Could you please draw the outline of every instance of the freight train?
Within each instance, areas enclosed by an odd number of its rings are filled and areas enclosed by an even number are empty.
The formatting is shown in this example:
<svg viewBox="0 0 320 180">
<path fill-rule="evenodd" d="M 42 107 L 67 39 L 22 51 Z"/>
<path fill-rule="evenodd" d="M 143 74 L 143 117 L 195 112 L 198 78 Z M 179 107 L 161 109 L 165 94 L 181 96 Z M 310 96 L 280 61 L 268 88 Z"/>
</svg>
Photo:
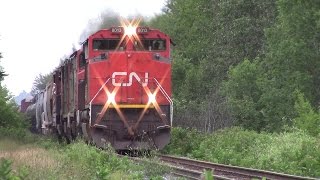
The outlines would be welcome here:
<svg viewBox="0 0 320 180">
<path fill-rule="evenodd" d="M 87 38 L 82 44 L 80 49 L 74 52 L 58 67 L 54 71 L 46 88 L 35 96 L 32 101 L 22 101 L 22 106 L 32 121 L 32 131 L 44 134 L 55 134 L 60 139 L 65 139 L 68 143 L 81 135 L 86 141 L 103 148 L 108 142 L 115 150 L 154 149 L 161 149 L 169 143 L 173 117 L 173 107 L 171 87 L 171 61 L 170 53 L 172 43 L 170 37 L 161 31 L 147 27 L 138 27 L 132 22 L 128 22 L 121 26 L 99 30 Z"/>
</svg>

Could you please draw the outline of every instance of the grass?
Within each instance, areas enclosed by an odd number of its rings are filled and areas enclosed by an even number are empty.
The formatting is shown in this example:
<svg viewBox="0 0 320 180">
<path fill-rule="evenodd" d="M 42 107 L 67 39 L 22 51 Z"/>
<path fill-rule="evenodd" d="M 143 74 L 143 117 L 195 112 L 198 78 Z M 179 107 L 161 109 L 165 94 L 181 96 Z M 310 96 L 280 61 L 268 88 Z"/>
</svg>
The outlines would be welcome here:
<svg viewBox="0 0 320 180">
<path fill-rule="evenodd" d="M 49 179 L 60 174 L 54 170 L 56 169 L 60 169 L 64 163 L 55 158 L 59 155 L 53 150 L 48 150 L 38 145 L 34 144 L 25 144 L 22 142 L 12 139 L 5 138 L 0 140 L 0 158 L 6 159 L 12 161 L 12 165 L 11 166 L 14 174 L 20 173 L 20 171 L 25 171 L 27 175 L 26 178 L 29 179 L 42 179 L 48 175 Z"/>
<path fill-rule="evenodd" d="M 126 179 L 142 179 L 146 178 L 153 179 L 160 179 L 165 174 L 169 172 L 169 169 L 155 164 L 147 161 L 143 163 L 135 164 L 126 158 L 119 158 L 111 147 L 107 147 L 106 150 L 100 150 L 92 146 L 86 144 L 80 140 L 69 145 L 64 144 L 62 145 L 57 143 L 51 139 L 39 137 L 35 137 L 31 135 L 31 139 L 21 141 L 15 138 L 1 137 L 0 140 L 0 159 L 2 159 L 0 165 L 4 165 L 4 167 L 0 167 L 0 179 L 43 179 Z M 2 175 L 9 170 L 10 177 Z"/>
</svg>

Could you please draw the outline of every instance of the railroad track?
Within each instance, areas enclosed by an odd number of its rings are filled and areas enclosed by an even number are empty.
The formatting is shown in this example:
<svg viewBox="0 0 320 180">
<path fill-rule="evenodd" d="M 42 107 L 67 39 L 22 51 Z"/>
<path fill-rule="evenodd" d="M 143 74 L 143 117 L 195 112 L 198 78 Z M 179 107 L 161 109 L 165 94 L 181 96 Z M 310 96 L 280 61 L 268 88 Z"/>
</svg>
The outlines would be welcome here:
<svg viewBox="0 0 320 180">
<path fill-rule="evenodd" d="M 204 170 L 208 170 L 213 171 L 215 179 L 234 179 L 239 180 L 237 179 L 243 180 L 260 179 L 264 178 L 270 180 L 317 180 L 314 178 L 297 176 L 279 173 L 268 171 L 254 169 L 235 166 L 226 165 L 196 160 L 187 158 L 177 157 L 165 155 L 158 155 L 158 158 L 162 161 L 169 164 L 178 172 L 174 174 L 181 175 L 179 174 L 187 173 L 189 169 L 195 173 L 187 175 L 192 179 L 200 179 L 202 174 Z M 179 170 L 174 168 L 180 168 Z"/>
<path fill-rule="evenodd" d="M 197 180 L 200 179 L 204 172 L 203 171 L 195 170 L 187 168 L 177 166 L 168 164 L 165 161 L 165 164 L 157 159 L 155 162 L 154 159 L 147 159 L 136 157 L 129 156 L 125 155 L 117 155 L 120 157 L 125 157 L 134 161 L 137 163 L 146 162 L 150 163 L 151 162 L 158 165 L 163 166 L 167 166 L 172 170 L 171 174 L 174 176 L 181 177 L 183 177 L 187 179 Z M 215 180 L 232 180 L 234 179 L 230 178 L 222 176 L 217 175 L 213 175 L 214 179 Z"/>
</svg>

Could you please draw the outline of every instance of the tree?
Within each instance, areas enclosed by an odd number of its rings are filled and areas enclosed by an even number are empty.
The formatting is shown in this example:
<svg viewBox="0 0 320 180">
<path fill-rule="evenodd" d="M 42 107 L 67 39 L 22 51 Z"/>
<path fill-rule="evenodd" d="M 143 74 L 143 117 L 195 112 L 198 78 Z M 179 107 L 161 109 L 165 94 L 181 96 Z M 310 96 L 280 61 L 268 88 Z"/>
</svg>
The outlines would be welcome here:
<svg viewBox="0 0 320 180">
<path fill-rule="evenodd" d="M 300 129 L 304 130 L 310 134 L 314 136 L 316 136 L 320 134 L 320 113 L 315 111 L 314 109 L 309 102 L 305 98 L 301 92 L 297 92 L 297 99 L 294 106 L 296 111 L 297 111 L 297 117 L 295 117 L 294 122 L 295 126 L 299 128 Z"/>
<path fill-rule="evenodd" d="M 262 69 L 258 61 L 250 62 L 248 59 L 236 66 L 230 69 L 229 74 L 229 80 L 224 83 L 223 86 L 224 92 L 228 98 L 228 104 L 230 105 L 231 111 L 236 120 L 236 124 L 244 127 L 247 129 L 261 130 L 265 125 L 264 119 L 262 117 L 261 109 L 259 109 L 259 100 L 261 96 L 260 88 L 258 82 L 261 77 L 261 73 Z"/>
<path fill-rule="evenodd" d="M 26 123 L 20 113 L 18 113 L 18 108 L 16 104 L 12 98 L 9 94 L 9 91 L 5 88 L 1 86 L 0 87 L 0 114 L 1 112 L 0 121 L 0 128 L 13 128 L 17 129 L 26 127 Z"/>
<path fill-rule="evenodd" d="M 23 119 L 21 114 L 18 113 L 18 108 L 12 97 L 12 96 L 9 95 L 9 91 L 4 87 L 1 85 L 1 81 L 2 81 L 4 76 L 7 76 L 7 74 L 5 74 L 2 67 L 0 65 L 0 115 L 0 128 L 13 128 L 17 129 L 26 127 L 26 123 Z M 1 52 L 0 54 L 0 60 L 2 57 Z"/>
<path fill-rule="evenodd" d="M 278 16 L 275 24 L 266 30 L 267 47 L 265 54 L 256 65 L 260 70 L 255 72 L 255 78 L 243 76 L 242 82 L 256 85 L 252 92 L 251 86 L 247 86 L 242 89 L 236 88 L 231 88 L 239 81 L 238 74 L 232 73 L 235 71 L 242 71 L 249 74 L 252 71 L 246 71 L 244 67 L 240 65 L 236 67 L 231 71 L 227 85 L 229 90 L 227 94 L 231 106 L 238 106 L 240 110 L 234 110 L 232 115 L 236 116 L 239 123 L 246 127 L 256 123 L 260 123 L 254 129 L 258 130 L 277 131 L 281 131 L 284 126 L 289 126 L 293 125 L 293 120 L 300 112 L 294 107 L 297 100 L 296 91 L 301 92 L 306 99 L 314 108 L 318 108 L 320 97 L 318 90 L 320 87 L 319 75 L 320 77 L 320 64 L 319 59 L 320 35 L 319 31 L 320 5 L 317 0 L 306 1 L 292 0 L 278 0 L 277 3 Z M 246 99 L 254 100 L 249 108 L 245 105 Z M 242 119 L 238 116 L 249 117 L 246 122 L 241 121 Z M 243 92 L 251 92 L 246 96 L 242 96 Z M 252 112 L 258 116 L 251 116 Z"/>
<path fill-rule="evenodd" d="M 6 72 L 4 72 L 2 67 L 0 65 L 0 83 L 2 81 L 5 76 L 6 76 L 8 75 L 4 73 Z M 1 52 L 0 53 L 0 61 L 1 59 L 2 57 L 3 59 Z"/>
<path fill-rule="evenodd" d="M 180 116 L 201 121 L 199 124 L 210 124 L 226 122 L 226 124 L 230 124 L 233 120 L 226 105 L 226 100 L 225 96 L 221 94 L 221 84 L 227 77 L 227 73 L 230 66 L 234 66 L 242 62 L 245 58 L 249 59 L 253 59 L 264 54 L 266 45 L 264 33 L 264 29 L 271 26 L 274 22 L 276 14 L 275 9 L 275 0 L 270 1 L 258 0 L 229 0 L 225 1 L 213 0 L 169 0 L 161 15 L 159 15 L 150 22 L 150 26 L 158 28 L 170 35 L 177 45 L 174 50 L 174 57 L 173 72 L 174 96 L 177 101 L 184 104 L 185 109 L 178 108 L 178 112 L 175 113 L 175 117 Z M 179 72 L 174 69 L 179 67 Z M 185 118 L 180 123 L 185 123 Z M 185 77 L 180 75 L 185 73 Z M 179 75 L 179 79 L 174 77 Z M 180 70 L 185 68 L 184 72 Z M 211 130 L 215 129 L 213 125 Z"/>
<path fill-rule="evenodd" d="M 52 76 L 52 73 L 48 73 L 50 74 L 44 74 L 46 75 L 39 74 L 36 78 L 33 83 L 33 86 L 31 91 L 31 95 L 35 95 L 46 88 L 47 83 L 49 82 Z"/>
</svg>

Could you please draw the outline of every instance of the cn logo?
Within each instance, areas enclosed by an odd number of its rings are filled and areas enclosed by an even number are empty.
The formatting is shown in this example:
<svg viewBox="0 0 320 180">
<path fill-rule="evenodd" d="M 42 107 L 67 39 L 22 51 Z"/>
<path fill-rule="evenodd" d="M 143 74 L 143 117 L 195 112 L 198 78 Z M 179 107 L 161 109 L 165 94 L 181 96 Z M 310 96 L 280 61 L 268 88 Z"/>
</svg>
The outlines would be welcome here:
<svg viewBox="0 0 320 180">
<path fill-rule="evenodd" d="M 146 71 L 145 76 L 144 82 L 141 82 L 141 78 L 136 74 L 138 73 L 132 72 L 129 74 L 129 81 L 128 83 L 116 82 L 116 76 L 126 76 L 128 75 L 127 72 L 114 72 L 112 75 L 112 82 L 113 86 L 132 86 L 133 80 L 134 77 L 138 82 L 142 84 L 143 87 L 147 86 L 148 82 L 148 74 Z"/>
</svg>

